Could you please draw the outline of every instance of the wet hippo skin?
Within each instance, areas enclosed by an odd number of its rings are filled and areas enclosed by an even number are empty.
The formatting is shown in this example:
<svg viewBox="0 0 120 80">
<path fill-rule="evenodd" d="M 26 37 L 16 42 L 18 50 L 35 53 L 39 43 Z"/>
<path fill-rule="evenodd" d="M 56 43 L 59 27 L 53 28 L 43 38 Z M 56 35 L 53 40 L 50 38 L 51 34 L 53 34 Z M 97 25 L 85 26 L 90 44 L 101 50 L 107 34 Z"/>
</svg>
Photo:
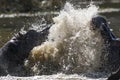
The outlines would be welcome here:
<svg viewBox="0 0 120 80">
<path fill-rule="evenodd" d="M 110 75 L 110 77 L 106 80 L 119 80 L 120 78 L 120 40 L 118 40 L 114 34 L 110 31 L 109 25 L 108 25 L 106 20 L 102 17 L 98 17 L 100 16 L 93 18 L 93 21 L 92 19 L 95 28 L 99 28 L 101 31 L 101 33 L 104 39 L 106 39 L 105 42 L 106 40 L 109 45 L 108 49 L 109 47 L 109 53 L 110 51 L 109 57 L 111 64 L 112 65 L 115 67 L 112 67 L 118 69 L 114 71 L 117 71 Z"/>
<path fill-rule="evenodd" d="M 46 40 L 48 33 L 49 27 L 48 27 L 43 30 L 39 32 L 38 32 L 34 30 L 30 30 L 24 34 L 20 33 L 19 33 L 15 36 L 3 46 L 0 50 L 0 75 L 3 75 L 10 74 L 10 73 L 15 71 L 15 67 L 20 66 L 18 65 L 23 65 L 24 61 L 28 56 L 30 52 L 33 48 L 34 47 L 41 44 L 43 42 L 45 41 L 43 40 Z"/>
</svg>

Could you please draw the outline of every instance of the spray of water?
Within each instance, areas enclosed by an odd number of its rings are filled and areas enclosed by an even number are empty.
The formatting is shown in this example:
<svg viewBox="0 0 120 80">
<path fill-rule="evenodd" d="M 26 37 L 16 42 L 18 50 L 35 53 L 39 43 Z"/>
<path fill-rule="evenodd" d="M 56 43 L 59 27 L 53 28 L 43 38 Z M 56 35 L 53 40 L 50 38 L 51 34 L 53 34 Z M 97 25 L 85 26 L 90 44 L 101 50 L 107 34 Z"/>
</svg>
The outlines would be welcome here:
<svg viewBox="0 0 120 80">
<path fill-rule="evenodd" d="M 85 72 L 94 71 L 98 69 L 102 66 L 101 59 L 101 55 L 103 47 L 104 40 L 103 40 L 99 31 L 100 30 L 95 30 L 95 31 L 90 28 L 92 28 L 91 21 L 92 18 L 97 15 L 98 11 L 98 7 L 91 5 L 88 7 L 83 9 L 79 8 L 80 9 L 75 9 L 70 3 L 66 3 L 65 7 L 64 8 L 59 14 L 60 15 L 54 18 L 53 19 L 53 20 L 55 24 L 51 26 L 50 30 L 49 31 L 48 40 L 45 41 L 42 45 L 34 47 L 33 50 L 32 50 L 26 65 L 31 65 L 31 69 L 35 72 L 37 71 L 37 74 L 43 68 L 37 65 L 41 65 L 41 63 L 45 63 L 49 61 L 50 61 L 54 64 L 58 64 L 61 68 L 60 67 L 61 71 L 71 73 L 76 73 Z"/>
</svg>

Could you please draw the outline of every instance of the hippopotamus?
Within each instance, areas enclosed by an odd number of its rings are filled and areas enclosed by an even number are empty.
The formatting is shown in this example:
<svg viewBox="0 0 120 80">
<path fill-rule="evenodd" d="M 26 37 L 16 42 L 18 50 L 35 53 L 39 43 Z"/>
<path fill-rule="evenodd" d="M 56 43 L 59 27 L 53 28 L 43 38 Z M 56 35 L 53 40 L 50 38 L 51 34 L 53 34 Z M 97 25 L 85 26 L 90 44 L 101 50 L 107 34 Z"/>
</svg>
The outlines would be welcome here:
<svg viewBox="0 0 120 80">
<path fill-rule="evenodd" d="M 19 33 L 15 36 L 3 46 L 0 50 L 0 75 L 5 75 L 9 74 L 13 75 L 17 75 L 18 72 L 19 75 L 19 72 L 23 70 L 24 72 L 24 67 L 23 65 L 26 58 L 28 58 L 30 51 L 36 46 L 42 44 L 42 42 L 44 42 L 47 38 L 48 33 L 49 35 L 49 31 L 50 27 L 48 27 L 44 29 L 43 30 L 38 32 L 34 30 L 30 30 L 25 33 L 26 34 Z M 111 67 L 112 67 L 116 69 L 120 66 L 120 40 L 117 39 L 115 35 L 111 32 L 108 24 L 105 18 L 104 18 L 100 16 L 95 16 L 97 17 L 93 17 L 91 23 L 92 21 L 93 26 L 93 30 L 99 29 L 101 33 L 103 38 L 104 38 L 105 44 L 106 44 L 110 45 L 107 47 L 109 51 L 110 54 L 108 55 L 109 59 L 108 57 Z M 15 72 L 16 74 L 14 74 Z M 19 71 L 16 71 L 17 70 Z"/>
<path fill-rule="evenodd" d="M 96 17 L 92 19 L 92 21 L 94 25 L 95 28 L 99 28 L 101 31 L 101 33 L 106 42 L 107 44 L 108 42 L 109 46 L 108 49 L 109 47 L 109 52 L 108 59 L 110 63 L 110 65 L 108 66 L 110 66 L 114 69 L 116 70 L 112 70 L 116 72 L 112 73 L 108 79 L 109 80 L 119 80 L 120 78 L 120 40 L 118 39 L 117 38 L 110 30 L 109 25 L 108 25 L 106 20 L 102 17 L 98 16 L 100 17 Z"/>
<path fill-rule="evenodd" d="M 14 73 L 15 71 L 18 72 L 15 70 L 19 70 L 15 68 L 19 68 L 17 67 L 22 68 L 22 66 L 24 63 L 24 61 L 28 56 L 30 52 L 33 47 L 39 45 L 47 39 L 47 36 L 49 32 L 48 31 L 50 27 L 49 26 L 47 27 L 41 31 L 38 32 L 34 30 L 30 30 L 25 33 L 20 33 L 22 32 L 17 33 L 16 36 L 15 36 L 3 46 L 0 50 L 0 75 L 5 75 Z M 14 74 L 14 75 L 18 75 L 16 74 L 18 73 Z"/>
</svg>

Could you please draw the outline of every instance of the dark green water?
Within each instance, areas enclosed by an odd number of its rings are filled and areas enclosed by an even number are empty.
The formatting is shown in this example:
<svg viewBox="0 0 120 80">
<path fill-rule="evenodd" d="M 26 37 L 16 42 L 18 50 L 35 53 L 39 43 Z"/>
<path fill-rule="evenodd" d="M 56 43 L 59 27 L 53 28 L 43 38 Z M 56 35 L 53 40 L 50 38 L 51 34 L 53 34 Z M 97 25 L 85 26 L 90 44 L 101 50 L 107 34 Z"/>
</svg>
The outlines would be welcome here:
<svg viewBox="0 0 120 80">
<path fill-rule="evenodd" d="M 39 24 L 39 23 L 43 17 L 43 15 L 41 16 L 42 15 L 39 15 L 35 16 L 29 16 L 9 17 L 10 16 L 6 17 L 0 17 L 0 47 L 2 47 L 4 43 L 5 43 L 16 33 L 20 31 L 20 29 L 24 27 L 25 28 L 31 27 L 33 23 L 34 24 Z M 101 13 L 99 14 L 105 16 L 110 23 L 110 27 L 112 28 L 114 33 L 115 33 L 116 36 L 120 38 L 120 1 L 118 0 L 118 2 L 108 2 L 110 1 L 103 3 L 96 3 L 97 7 L 98 5 L 101 7 L 99 8 L 105 12 Z M 48 13 L 47 15 L 45 15 L 47 22 L 50 23 L 52 20 L 53 15 L 49 15 L 48 17 Z"/>
</svg>

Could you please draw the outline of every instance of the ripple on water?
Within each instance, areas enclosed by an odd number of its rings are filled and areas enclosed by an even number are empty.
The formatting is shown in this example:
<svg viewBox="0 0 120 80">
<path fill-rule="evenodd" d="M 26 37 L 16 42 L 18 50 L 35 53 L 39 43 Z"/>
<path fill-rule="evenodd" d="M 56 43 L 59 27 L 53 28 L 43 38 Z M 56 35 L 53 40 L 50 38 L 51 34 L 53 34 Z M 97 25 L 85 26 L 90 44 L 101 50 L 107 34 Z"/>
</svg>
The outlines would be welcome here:
<svg viewBox="0 0 120 80">
<path fill-rule="evenodd" d="M 82 75 L 72 74 L 73 75 L 68 75 L 60 73 L 59 74 L 49 75 L 36 76 L 28 77 L 18 77 L 7 75 L 9 76 L 4 77 L 0 77 L 0 80 L 106 80 L 106 78 L 94 78 L 86 77 Z"/>
</svg>

